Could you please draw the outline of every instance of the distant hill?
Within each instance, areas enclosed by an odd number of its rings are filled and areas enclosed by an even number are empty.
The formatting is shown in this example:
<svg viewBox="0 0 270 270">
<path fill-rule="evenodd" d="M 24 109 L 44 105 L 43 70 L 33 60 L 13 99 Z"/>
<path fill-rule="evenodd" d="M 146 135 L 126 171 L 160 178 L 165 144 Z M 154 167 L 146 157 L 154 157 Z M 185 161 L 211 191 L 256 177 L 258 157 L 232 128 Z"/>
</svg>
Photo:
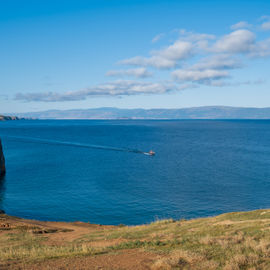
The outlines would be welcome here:
<svg viewBox="0 0 270 270">
<path fill-rule="evenodd" d="M 16 116 L 8 116 L 0 115 L 0 121 L 16 120 L 18 120 L 20 119 Z"/>
<path fill-rule="evenodd" d="M 49 119 L 270 119 L 270 108 L 247 108 L 239 107 L 217 106 L 206 106 L 204 107 L 196 107 L 177 109 L 124 109 L 105 107 L 106 108 L 86 109 L 60 110 L 53 110 L 37 112 L 21 113 L 15 115 L 26 118 Z"/>
</svg>

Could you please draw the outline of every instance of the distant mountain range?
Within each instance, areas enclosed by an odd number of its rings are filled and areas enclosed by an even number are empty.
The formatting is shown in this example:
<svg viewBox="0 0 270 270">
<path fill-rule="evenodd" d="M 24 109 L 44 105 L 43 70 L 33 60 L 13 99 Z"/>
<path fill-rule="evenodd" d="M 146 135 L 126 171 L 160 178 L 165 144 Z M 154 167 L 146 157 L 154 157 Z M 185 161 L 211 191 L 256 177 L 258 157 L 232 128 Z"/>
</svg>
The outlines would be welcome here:
<svg viewBox="0 0 270 270">
<path fill-rule="evenodd" d="M 220 106 L 207 106 L 203 107 L 196 107 L 176 109 L 123 109 L 107 107 L 103 108 L 89 109 L 58 110 L 52 110 L 37 112 L 19 113 L 15 116 L 26 118 L 49 119 L 270 119 L 270 108 L 251 108 Z"/>
</svg>

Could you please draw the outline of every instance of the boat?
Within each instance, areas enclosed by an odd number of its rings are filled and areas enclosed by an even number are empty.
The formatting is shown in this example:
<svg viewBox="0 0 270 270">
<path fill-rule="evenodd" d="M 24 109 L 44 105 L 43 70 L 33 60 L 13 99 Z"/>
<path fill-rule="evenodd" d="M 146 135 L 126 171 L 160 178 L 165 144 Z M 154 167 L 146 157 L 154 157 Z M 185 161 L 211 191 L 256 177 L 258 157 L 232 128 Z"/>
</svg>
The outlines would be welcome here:
<svg viewBox="0 0 270 270">
<path fill-rule="evenodd" d="M 155 155 L 155 152 L 151 150 L 150 150 L 148 154 L 152 156 Z"/>
</svg>

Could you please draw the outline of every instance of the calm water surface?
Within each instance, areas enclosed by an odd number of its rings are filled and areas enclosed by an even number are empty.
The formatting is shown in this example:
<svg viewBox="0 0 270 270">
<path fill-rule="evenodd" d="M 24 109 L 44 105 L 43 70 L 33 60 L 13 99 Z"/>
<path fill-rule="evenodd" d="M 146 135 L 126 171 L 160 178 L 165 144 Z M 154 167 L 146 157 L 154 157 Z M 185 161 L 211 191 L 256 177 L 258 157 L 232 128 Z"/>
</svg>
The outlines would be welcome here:
<svg viewBox="0 0 270 270">
<path fill-rule="evenodd" d="M 149 222 L 159 218 L 189 218 L 215 215 L 219 213 L 270 207 L 270 121 L 210 121 L 206 120 L 178 121 L 145 121 L 115 120 L 111 121 L 51 120 L 42 121 L 13 121 L 0 123 L 0 135 L 2 139 L 6 158 L 7 174 L 0 182 L 0 209 L 4 209 L 8 214 L 33 219 L 71 221 L 78 220 L 104 224 L 140 224 Z M 153 157 L 133 152 L 82 147 L 77 144 L 84 146 L 96 145 L 145 151 L 153 149 L 157 155 Z M 66 141 L 69 145 L 57 144 Z M 41 139 L 39 141 L 30 138 Z"/>
</svg>

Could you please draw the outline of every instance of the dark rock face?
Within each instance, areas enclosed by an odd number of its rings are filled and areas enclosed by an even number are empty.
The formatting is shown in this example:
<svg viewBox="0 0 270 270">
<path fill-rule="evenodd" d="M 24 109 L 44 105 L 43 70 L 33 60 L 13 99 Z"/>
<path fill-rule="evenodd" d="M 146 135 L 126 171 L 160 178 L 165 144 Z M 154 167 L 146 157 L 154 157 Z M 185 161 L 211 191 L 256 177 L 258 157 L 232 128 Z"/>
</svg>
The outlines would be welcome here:
<svg viewBox="0 0 270 270">
<path fill-rule="evenodd" d="M 15 116 L 6 116 L 0 115 L 0 121 L 16 120 L 19 120 L 19 118 Z"/>
<path fill-rule="evenodd" d="M 5 164 L 5 160 L 3 151 L 2 146 L 1 139 L 0 141 L 0 176 L 3 176 L 4 175 L 6 171 Z"/>
</svg>

